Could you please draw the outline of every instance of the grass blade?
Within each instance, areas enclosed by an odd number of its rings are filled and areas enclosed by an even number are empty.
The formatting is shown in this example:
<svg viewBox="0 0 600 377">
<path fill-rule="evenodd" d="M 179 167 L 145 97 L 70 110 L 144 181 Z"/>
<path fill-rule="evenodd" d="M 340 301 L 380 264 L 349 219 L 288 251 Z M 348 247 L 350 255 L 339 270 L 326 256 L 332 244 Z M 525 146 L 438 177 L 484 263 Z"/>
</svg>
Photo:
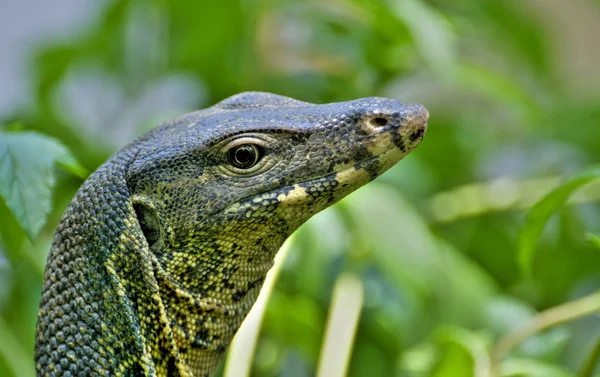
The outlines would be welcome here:
<svg viewBox="0 0 600 377">
<path fill-rule="evenodd" d="M 519 236 L 519 242 L 518 261 L 523 273 L 530 274 L 536 247 L 539 238 L 547 222 L 556 211 L 565 204 L 569 197 L 578 189 L 584 185 L 600 177 L 600 167 L 596 167 L 580 174 L 554 189 L 534 205 L 528 213 L 523 227 Z"/>
<path fill-rule="evenodd" d="M 316 377 L 345 377 L 353 346 L 355 333 L 358 326 L 364 296 L 363 285 L 362 281 L 357 277 L 353 275 L 342 275 L 336 282 L 334 287 L 332 300 L 326 329 L 324 341 L 321 351 Z"/>
<path fill-rule="evenodd" d="M 269 298 L 273 290 L 276 281 L 282 266 L 289 252 L 290 246 L 293 241 L 293 235 L 281 248 L 275 258 L 275 263 L 273 268 L 269 271 L 257 300 L 240 327 L 233 340 L 229 349 L 224 370 L 223 377 L 246 377 L 250 375 L 254 352 L 259 335 L 260 329 Z"/>
</svg>

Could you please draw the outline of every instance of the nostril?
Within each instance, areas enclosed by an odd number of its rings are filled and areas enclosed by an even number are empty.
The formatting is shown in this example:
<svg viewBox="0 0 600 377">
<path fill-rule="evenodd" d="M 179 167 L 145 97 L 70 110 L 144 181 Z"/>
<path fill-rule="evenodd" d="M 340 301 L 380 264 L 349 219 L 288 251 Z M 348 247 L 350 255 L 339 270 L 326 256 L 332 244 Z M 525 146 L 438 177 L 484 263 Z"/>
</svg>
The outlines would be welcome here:
<svg viewBox="0 0 600 377">
<path fill-rule="evenodd" d="M 382 127 L 388 124 L 388 120 L 384 118 L 380 117 L 376 117 L 371 120 L 372 125 L 378 127 Z"/>
</svg>

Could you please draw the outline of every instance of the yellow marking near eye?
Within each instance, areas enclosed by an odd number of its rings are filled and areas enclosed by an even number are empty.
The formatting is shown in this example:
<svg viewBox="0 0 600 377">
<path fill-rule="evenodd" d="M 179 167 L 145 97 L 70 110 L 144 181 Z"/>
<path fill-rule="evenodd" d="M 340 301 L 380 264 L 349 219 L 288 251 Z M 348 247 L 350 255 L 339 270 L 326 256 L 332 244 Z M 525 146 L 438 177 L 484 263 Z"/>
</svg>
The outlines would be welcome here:
<svg viewBox="0 0 600 377">
<path fill-rule="evenodd" d="M 336 174 L 336 180 L 341 184 L 345 183 L 360 184 L 369 180 L 370 176 L 368 172 L 364 169 L 355 169 L 351 168 L 341 171 Z"/>
<path fill-rule="evenodd" d="M 295 185 L 293 189 L 286 194 L 280 194 L 276 199 L 281 203 L 289 205 L 293 205 L 299 202 L 301 202 L 308 197 L 308 195 L 305 188 L 297 185 Z"/>
<path fill-rule="evenodd" d="M 335 164 L 332 170 L 335 171 L 339 172 L 340 171 L 345 170 L 354 166 L 357 162 L 358 161 L 351 161 L 345 164 Z"/>
</svg>

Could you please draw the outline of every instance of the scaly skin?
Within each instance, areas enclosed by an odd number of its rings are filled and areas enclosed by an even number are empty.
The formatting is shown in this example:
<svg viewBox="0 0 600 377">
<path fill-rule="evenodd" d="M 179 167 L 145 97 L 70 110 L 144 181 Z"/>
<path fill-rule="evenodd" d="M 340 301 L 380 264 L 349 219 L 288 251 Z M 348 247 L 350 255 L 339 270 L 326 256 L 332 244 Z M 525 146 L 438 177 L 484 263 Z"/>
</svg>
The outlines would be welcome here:
<svg viewBox="0 0 600 377">
<path fill-rule="evenodd" d="M 428 114 L 424 106 L 405 104 L 382 97 L 322 105 L 315 105 L 267 93 L 243 93 L 227 99 L 210 108 L 184 115 L 161 125 L 120 150 L 87 179 L 71 203 L 58 228 L 47 263 L 36 336 L 36 362 L 37 376 L 210 376 L 218 366 L 234 334 L 255 301 L 274 256 L 286 238 L 307 219 L 383 173 L 418 145 L 425 133 Z M 239 163 L 254 162 L 254 156 L 263 156 L 249 169 Z"/>
</svg>

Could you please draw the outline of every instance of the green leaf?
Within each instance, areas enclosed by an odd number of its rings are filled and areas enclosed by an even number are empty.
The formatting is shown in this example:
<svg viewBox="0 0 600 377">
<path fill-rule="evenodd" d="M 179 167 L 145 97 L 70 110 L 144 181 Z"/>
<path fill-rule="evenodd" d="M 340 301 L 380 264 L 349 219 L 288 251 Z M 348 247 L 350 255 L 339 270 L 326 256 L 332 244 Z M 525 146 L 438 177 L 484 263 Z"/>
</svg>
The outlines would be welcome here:
<svg viewBox="0 0 600 377">
<path fill-rule="evenodd" d="M 527 274 L 531 273 L 531 268 L 534 258 L 535 249 L 539 238 L 547 222 L 554 212 L 564 205 L 570 196 L 578 189 L 584 185 L 600 177 L 600 167 L 595 167 L 581 173 L 554 189 L 539 201 L 532 207 L 527 215 L 524 226 L 521 230 L 519 237 L 519 243 L 518 262 L 523 272 Z"/>
<path fill-rule="evenodd" d="M 414 45 L 419 51 L 423 58 L 430 67 L 443 77 L 453 77 L 456 64 L 456 35 L 450 23 L 443 13 L 430 6 L 427 2 L 420 0 L 405 0 L 403 1 L 389 1 L 390 8 L 398 18 L 406 25 L 412 36 Z"/>
<path fill-rule="evenodd" d="M 84 178 L 87 174 L 85 170 L 75 159 L 65 147 L 56 140 L 41 134 L 33 132 L 1 132 L 0 137 L 0 195 L 5 201 L 6 205 L 30 238 L 34 240 L 44 224 L 51 209 L 51 201 L 52 193 L 55 183 L 55 175 L 54 164 L 57 164 L 80 177 Z"/>
<path fill-rule="evenodd" d="M 491 362 L 488 349 L 489 341 L 488 336 L 484 334 L 470 331 L 463 328 L 451 326 L 453 327 L 442 328 L 437 335 L 437 343 L 444 349 L 432 374 L 431 375 L 435 377 L 440 376 L 448 377 L 453 376 L 469 376 L 478 377 L 490 375 Z"/>
<path fill-rule="evenodd" d="M 600 248 L 600 236 L 592 233 L 589 233 L 588 236 L 588 240 L 593 244 L 599 248 Z"/>
<path fill-rule="evenodd" d="M 540 113 L 539 107 L 535 102 L 531 95 L 518 80 L 508 75 L 503 75 L 493 70 L 486 67 L 473 64 L 462 64 L 458 70 L 458 76 L 461 81 L 468 89 L 473 90 L 488 98 L 496 103 L 501 103 L 521 115 L 526 117 L 526 119 L 536 119 Z"/>
</svg>

